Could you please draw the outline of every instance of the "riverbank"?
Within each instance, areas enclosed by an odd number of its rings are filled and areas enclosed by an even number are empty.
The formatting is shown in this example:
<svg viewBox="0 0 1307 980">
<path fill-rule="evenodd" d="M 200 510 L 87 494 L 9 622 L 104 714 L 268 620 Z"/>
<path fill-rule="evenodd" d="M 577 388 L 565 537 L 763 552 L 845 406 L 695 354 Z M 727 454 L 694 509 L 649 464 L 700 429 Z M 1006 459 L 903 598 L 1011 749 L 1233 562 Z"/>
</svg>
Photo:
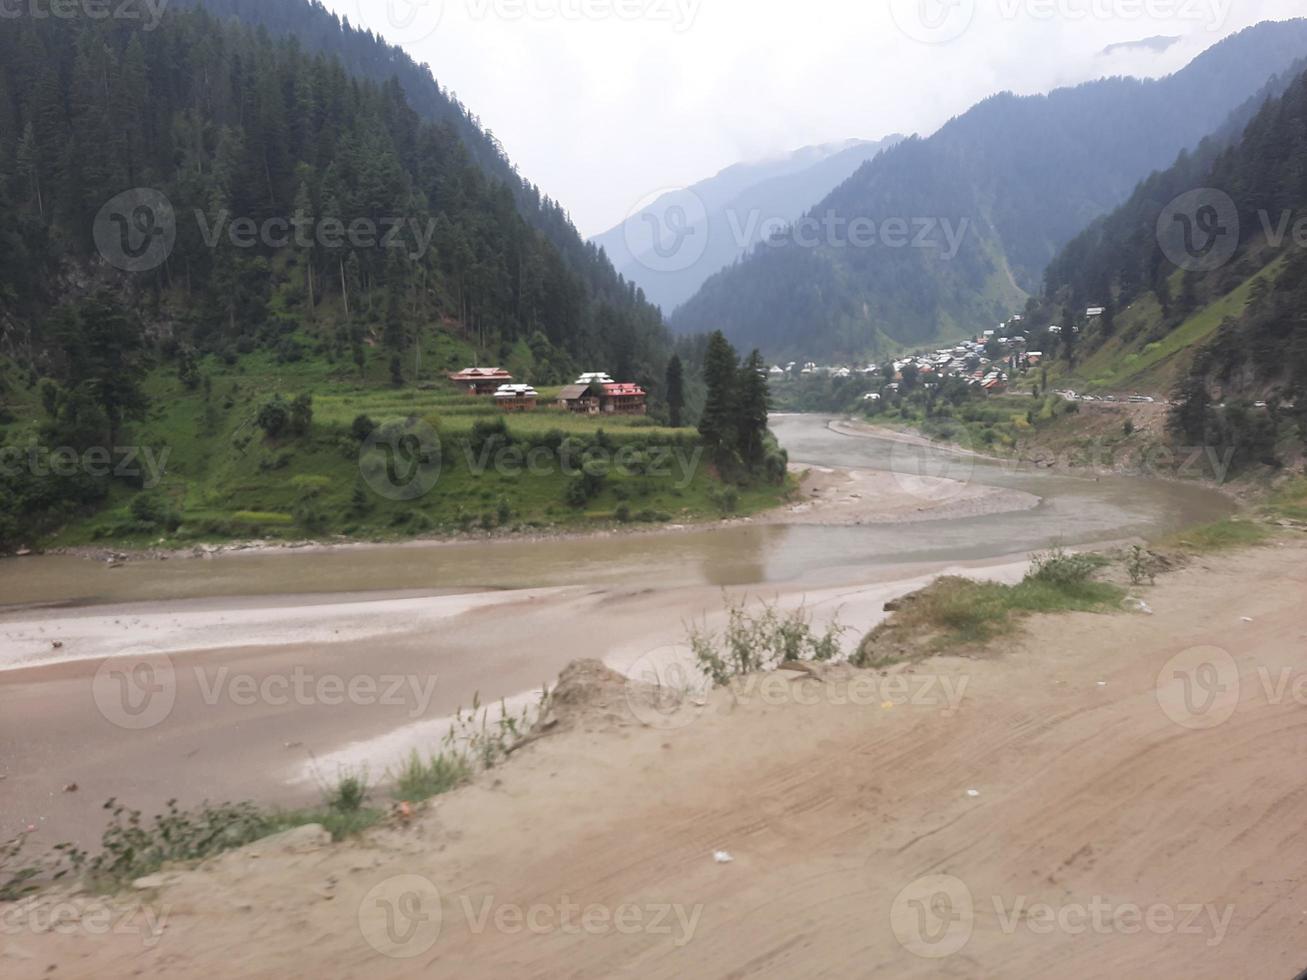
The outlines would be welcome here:
<svg viewBox="0 0 1307 980">
<path fill-rule="evenodd" d="M 1051 964 L 1069 976 L 1292 976 L 1307 942 L 1307 838 L 1294 779 L 1304 742 L 1301 600 L 1307 588 L 1307 544 L 1300 535 L 1253 550 L 1195 561 L 1145 592 L 1152 613 L 1035 618 L 1018 638 L 980 657 L 940 657 L 857 688 L 844 672 L 714 693 L 688 714 L 651 728 L 631 716 L 621 690 L 600 683 L 563 715 L 557 733 L 520 750 L 506 766 L 437 801 L 414 819 L 342 845 L 255 846 L 163 878 L 147 891 L 111 901 L 112 921 L 142 926 L 93 933 L 86 912 L 60 930 L 42 928 L 40 912 L 6 913 L 6 976 L 90 977 L 166 970 L 169 976 L 409 976 L 501 976 L 530 962 L 532 976 L 608 977 L 636 963 L 642 976 L 760 974 L 1046 976 Z M 1181 674 L 1209 662 L 1224 684 L 1214 705 L 1185 701 Z M 410 928 L 387 933 L 378 917 L 389 899 L 406 898 Z"/>
<path fill-rule="evenodd" d="M 954 438 L 933 438 L 907 422 L 870 421 L 850 416 L 832 422 L 832 429 L 850 435 L 877 436 L 928 452 L 927 460 L 938 467 L 943 453 L 990 461 L 1010 472 L 1054 472 L 1093 477 L 1130 476 L 1208 487 L 1243 505 L 1258 505 L 1274 493 L 1277 487 L 1303 473 L 1304 461 L 1299 455 L 1280 468 L 1260 466 L 1237 473 L 1231 472 L 1232 453 L 1213 446 L 1180 446 L 1167 436 L 1167 404 L 1098 401 L 1076 403 L 1077 410 L 1020 430 L 1012 445 L 1005 449 L 978 444 L 964 427 L 954 427 Z"/>
<path fill-rule="evenodd" d="M 8 558 L 28 558 L 39 555 L 85 559 L 116 567 L 134 561 L 204 560 L 234 555 L 252 556 L 289 553 L 315 554 L 383 549 L 424 549 L 473 544 L 598 541 L 685 533 L 712 527 L 801 523 L 829 527 L 861 524 L 953 519 L 1029 509 L 1038 505 L 1037 497 L 992 487 L 970 486 L 954 480 L 924 475 L 908 486 L 900 474 L 848 467 L 826 467 L 790 464 L 791 498 L 748 515 L 723 515 L 718 519 L 652 524 L 613 524 L 586 530 L 562 527 L 514 531 L 464 532 L 418 537 L 402 541 L 334 539 L 276 540 L 258 539 L 177 547 L 159 546 L 138 549 L 95 546 L 62 547 L 39 551 L 26 550 L 17 556 L 0 556 L 0 569 Z M 831 427 L 846 434 L 894 437 L 888 430 L 862 432 Z"/>
<path fill-rule="evenodd" d="M 439 745 L 458 709 L 523 697 L 532 700 L 572 661 L 587 655 L 629 672 L 650 654 L 683 646 L 691 623 L 718 630 L 726 623 L 726 601 L 773 602 L 784 608 L 804 607 L 822 623 L 836 619 L 859 636 L 884 618 L 884 603 L 924 586 L 937 573 L 961 573 L 1015 582 L 1027 567 L 1024 554 L 999 561 L 888 568 L 833 585 L 688 586 L 653 589 L 583 585 L 438 595 L 364 593 L 139 602 L 71 609 L 40 609 L 0 614 L 0 718 L 5 740 L 19 749 L 2 763 L 6 806 L 0 817 L 0 838 L 34 825 L 44 847 L 71 839 L 85 847 L 97 839 L 105 818 L 99 804 L 113 796 L 155 813 L 172 797 L 194 806 L 207 799 L 255 799 L 264 804 L 296 806 L 315 803 L 319 787 L 345 769 L 367 769 L 375 781 L 396 770 L 414 749 L 425 752 Z M 131 699 L 123 690 L 144 669 L 158 695 Z M 596 643 L 576 636 L 575 623 L 589 623 L 605 637 Z"/>
</svg>

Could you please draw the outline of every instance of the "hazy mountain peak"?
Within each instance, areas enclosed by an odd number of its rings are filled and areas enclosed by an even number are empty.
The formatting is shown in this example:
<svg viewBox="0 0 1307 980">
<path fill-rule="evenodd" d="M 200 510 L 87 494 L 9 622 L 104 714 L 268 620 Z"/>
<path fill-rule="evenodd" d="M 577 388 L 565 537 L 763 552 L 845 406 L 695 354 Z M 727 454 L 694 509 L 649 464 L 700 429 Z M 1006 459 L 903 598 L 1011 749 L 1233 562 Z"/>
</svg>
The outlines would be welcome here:
<svg viewBox="0 0 1307 980">
<path fill-rule="evenodd" d="M 1180 36 L 1164 36 L 1160 35 L 1134 41 L 1120 42 L 1109 45 L 1100 52 L 1100 56 L 1109 57 L 1117 53 L 1126 52 L 1146 51 L 1161 54 L 1184 39 Z"/>
<path fill-rule="evenodd" d="M 792 223 L 877 154 L 904 139 L 895 133 L 878 141 L 854 138 L 813 145 L 759 159 L 736 163 L 689 187 L 667 192 L 641 207 L 620 224 L 593 239 L 627 278 L 642 287 L 650 300 L 668 312 L 690 297 L 708 278 L 738 259 L 778 225 Z M 663 250 L 658 235 L 675 234 L 693 245 L 669 259 L 659 254 Z"/>
</svg>

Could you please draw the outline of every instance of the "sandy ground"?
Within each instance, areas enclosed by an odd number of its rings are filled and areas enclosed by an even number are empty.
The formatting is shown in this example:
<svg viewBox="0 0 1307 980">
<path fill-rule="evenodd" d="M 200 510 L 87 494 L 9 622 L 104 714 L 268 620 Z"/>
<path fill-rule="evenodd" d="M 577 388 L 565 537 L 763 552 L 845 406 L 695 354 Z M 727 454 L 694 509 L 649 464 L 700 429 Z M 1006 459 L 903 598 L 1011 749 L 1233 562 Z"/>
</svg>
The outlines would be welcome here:
<svg viewBox="0 0 1307 980">
<path fill-rule="evenodd" d="M 920 475 L 868 469 L 838 469 L 793 465 L 792 469 L 803 474 L 799 501 L 762 515 L 758 520 L 773 523 L 815 523 L 838 526 L 968 518 L 991 514 L 1033 509 L 1041 503 L 1037 496 L 1010 489 Z M 877 438 L 897 440 L 898 434 L 876 429 Z M 834 431 L 861 434 L 852 428 L 846 430 L 836 423 L 831 426 Z"/>
<path fill-rule="evenodd" d="M 26 610 L 0 619 L 0 638 L 18 666 L 0 670 L 0 838 L 35 825 L 44 847 L 67 840 L 93 845 L 104 825 L 103 801 L 115 796 L 151 814 L 175 797 L 188 806 L 208 800 L 249 799 L 290 806 L 318 801 L 320 785 L 334 780 L 342 768 L 365 768 L 379 782 L 414 750 L 429 751 L 448 733 L 449 717 L 478 695 L 484 705 L 519 696 L 529 701 L 571 661 L 599 652 L 619 670 L 642 670 L 644 660 L 682 645 L 691 620 L 716 628 L 724 618 L 723 591 L 705 587 L 648 590 L 579 587 L 451 596 L 325 596 L 98 606 L 72 610 Z M 806 607 L 821 621 L 839 618 L 855 640 L 881 619 L 884 601 L 922 587 L 939 568 L 924 568 L 907 578 L 901 567 L 859 582 L 816 590 L 798 586 L 730 590 L 735 597 Z M 1022 575 L 1023 560 L 952 569 L 1009 581 Z"/>
<path fill-rule="evenodd" d="M 148 884 L 156 886 L 103 908 L 85 897 L 0 910 L 5 978 L 68 977 L 744 977 L 1294 977 L 1307 962 L 1307 620 L 1307 544 L 1297 541 L 1199 564 L 1169 576 L 1146 596 L 1156 614 L 1041 619 L 999 655 L 933 661 L 894 677 L 832 675 L 823 683 L 772 679 L 637 724 L 621 688 L 596 683 L 557 735 L 527 746 L 506 766 L 434 804 L 412 822 L 339 847 L 304 839 L 264 843 Z"/>
</svg>

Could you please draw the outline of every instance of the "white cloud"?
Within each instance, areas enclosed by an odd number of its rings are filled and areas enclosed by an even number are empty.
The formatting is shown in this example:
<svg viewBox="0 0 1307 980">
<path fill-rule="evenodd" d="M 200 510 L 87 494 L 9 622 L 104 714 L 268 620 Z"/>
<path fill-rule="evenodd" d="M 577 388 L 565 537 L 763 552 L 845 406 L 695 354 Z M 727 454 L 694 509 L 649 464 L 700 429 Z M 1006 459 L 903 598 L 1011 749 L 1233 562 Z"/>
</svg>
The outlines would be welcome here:
<svg viewBox="0 0 1307 980">
<path fill-rule="evenodd" d="M 1287 18 L 1301 13 L 1300 0 L 803 0 L 516 0 L 442 0 L 363 0 L 328 0 L 327 6 L 398 41 L 464 101 L 495 132 L 522 173 L 568 207 L 582 232 L 593 235 L 613 225 L 652 190 L 691 183 L 733 163 L 808 144 L 895 132 L 928 132 L 994 91 L 1038 92 L 1111 74 L 1159 75 L 1175 70 L 1222 37 L 1267 18 Z M 962 17 L 968 28 L 946 44 L 924 44 L 907 36 L 895 21 L 920 15 Z M 1099 54 L 1107 45 L 1156 35 L 1181 35 L 1183 40 L 1163 54 L 1127 50 L 1107 59 Z"/>
</svg>

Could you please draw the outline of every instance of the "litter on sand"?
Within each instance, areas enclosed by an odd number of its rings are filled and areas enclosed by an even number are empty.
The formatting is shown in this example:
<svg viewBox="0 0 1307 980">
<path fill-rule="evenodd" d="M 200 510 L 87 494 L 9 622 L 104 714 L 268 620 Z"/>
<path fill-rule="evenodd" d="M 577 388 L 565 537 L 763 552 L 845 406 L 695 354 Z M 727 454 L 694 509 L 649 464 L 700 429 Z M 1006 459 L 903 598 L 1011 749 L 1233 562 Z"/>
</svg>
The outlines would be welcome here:
<svg viewBox="0 0 1307 980">
<path fill-rule="evenodd" d="M 1246 617 L 1242 617 L 1242 621 L 1245 623 L 1253 623 L 1254 619 L 1251 617 L 1244 616 Z"/>
<path fill-rule="evenodd" d="M 724 851 L 716 851 L 713 856 L 715 863 L 722 864 L 732 863 L 734 860 L 733 856 L 728 852 Z"/>
<path fill-rule="evenodd" d="M 1154 615 L 1154 610 L 1144 600 L 1133 597 L 1125 599 L 1124 604 L 1126 608 L 1148 615 Z"/>
<path fill-rule="evenodd" d="M 969 789 L 967 792 L 967 796 L 973 798 L 977 798 L 980 796 L 980 792 L 975 789 Z"/>
</svg>

